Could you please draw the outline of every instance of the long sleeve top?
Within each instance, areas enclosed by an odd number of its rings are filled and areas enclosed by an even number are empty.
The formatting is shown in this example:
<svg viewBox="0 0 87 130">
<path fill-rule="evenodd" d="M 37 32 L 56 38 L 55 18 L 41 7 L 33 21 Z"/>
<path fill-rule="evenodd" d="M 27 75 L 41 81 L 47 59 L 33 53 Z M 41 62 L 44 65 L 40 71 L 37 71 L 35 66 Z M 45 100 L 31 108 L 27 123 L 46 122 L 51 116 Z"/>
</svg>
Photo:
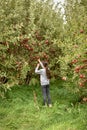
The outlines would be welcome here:
<svg viewBox="0 0 87 130">
<path fill-rule="evenodd" d="M 42 69 L 38 69 L 40 68 L 38 67 L 35 68 L 35 73 L 40 74 L 40 82 L 42 86 L 44 85 L 48 85 L 49 84 L 49 80 L 46 75 L 46 70 L 41 61 L 40 64 L 42 67 Z"/>
</svg>

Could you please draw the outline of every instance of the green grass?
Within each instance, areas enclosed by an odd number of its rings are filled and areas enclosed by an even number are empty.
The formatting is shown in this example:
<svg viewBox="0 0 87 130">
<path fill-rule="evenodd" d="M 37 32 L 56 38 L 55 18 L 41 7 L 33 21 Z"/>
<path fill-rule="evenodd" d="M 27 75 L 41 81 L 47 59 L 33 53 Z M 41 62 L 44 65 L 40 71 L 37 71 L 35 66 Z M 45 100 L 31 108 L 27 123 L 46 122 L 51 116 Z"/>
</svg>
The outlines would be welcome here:
<svg viewBox="0 0 87 130">
<path fill-rule="evenodd" d="M 85 103 L 81 103 L 77 102 L 79 97 L 79 95 L 78 93 L 74 93 L 72 85 L 71 86 L 71 90 L 69 84 L 59 81 L 54 84 L 54 83 L 51 84 L 50 89 L 53 106 L 52 108 L 44 108 L 42 105 L 42 95 L 41 91 L 40 86 L 16 86 L 12 88 L 12 90 L 7 93 L 7 98 L 3 99 L 0 99 L 0 130 L 87 130 L 87 104 Z M 34 90 L 37 95 L 37 100 L 36 104 L 34 101 L 34 97 L 33 92 Z"/>
</svg>

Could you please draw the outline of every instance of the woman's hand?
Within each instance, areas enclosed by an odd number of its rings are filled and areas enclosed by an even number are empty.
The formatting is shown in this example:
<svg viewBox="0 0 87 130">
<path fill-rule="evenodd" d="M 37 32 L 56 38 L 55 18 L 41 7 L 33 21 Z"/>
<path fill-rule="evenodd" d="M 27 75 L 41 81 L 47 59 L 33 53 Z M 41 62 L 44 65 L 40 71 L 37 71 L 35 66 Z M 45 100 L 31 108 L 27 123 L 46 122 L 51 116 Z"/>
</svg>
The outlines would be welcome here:
<svg viewBox="0 0 87 130">
<path fill-rule="evenodd" d="M 41 62 L 39 57 L 38 62 L 40 63 Z"/>
<path fill-rule="evenodd" d="M 38 61 L 41 67 L 44 68 L 44 66 L 39 57 Z"/>
</svg>

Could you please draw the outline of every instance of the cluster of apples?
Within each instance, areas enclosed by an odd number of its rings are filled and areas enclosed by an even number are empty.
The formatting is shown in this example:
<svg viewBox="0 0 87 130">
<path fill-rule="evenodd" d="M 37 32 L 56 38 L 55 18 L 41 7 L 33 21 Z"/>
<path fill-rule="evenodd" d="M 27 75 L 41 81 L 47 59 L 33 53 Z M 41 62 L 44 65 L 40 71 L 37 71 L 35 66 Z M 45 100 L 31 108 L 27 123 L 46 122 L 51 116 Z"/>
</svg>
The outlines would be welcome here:
<svg viewBox="0 0 87 130">
<path fill-rule="evenodd" d="M 40 31 L 35 31 L 35 38 L 39 41 L 43 40 L 42 39 L 42 37 L 39 32 Z"/>
<path fill-rule="evenodd" d="M 76 59 L 71 62 L 74 66 L 75 64 L 74 72 L 78 74 L 78 78 L 80 79 L 79 84 L 80 87 L 86 86 L 85 85 L 87 81 L 86 73 L 87 69 L 87 59 L 80 60 L 82 59 L 78 60 Z M 77 63 L 80 65 L 76 66 L 76 64 Z M 80 63 L 79 64 L 79 62 L 80 62 Z"/>
<path fill-rule="evenodd" d="M 20 45 L 22 46 L 29 51 L 33 51 L 33 48 L 28 44 L 29 40 L 28 38 L 25 38 L 20 41 Z"/>
</svg>

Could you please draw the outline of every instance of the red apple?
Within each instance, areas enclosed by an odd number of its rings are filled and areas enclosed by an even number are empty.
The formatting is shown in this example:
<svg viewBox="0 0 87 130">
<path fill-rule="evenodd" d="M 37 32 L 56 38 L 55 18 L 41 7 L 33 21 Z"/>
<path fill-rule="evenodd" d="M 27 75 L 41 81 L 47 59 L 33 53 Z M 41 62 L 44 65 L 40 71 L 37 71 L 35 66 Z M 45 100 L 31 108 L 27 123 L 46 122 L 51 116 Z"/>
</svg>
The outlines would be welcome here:
<svg viewBox="0 0 87 130">
<path fill-rule="evenodd" d="M 85 78 L 85 75 L 81 74 L 80 73 L 80 78 Z"/>
<path fill-rule="evenodd" d="M 81 62 L 87 62 L 87 59 L 86 59 Z"/>
<path fill-rule="evenodd" d="M 67 78 L 65 76 L 61 78 L 63 79 L 62 80 L 66 81 Z"/>
<path fill-rule="evenodd" d="M 75 59 L 70 63 L 74 64 L 78 62 L 78 61 L 79 60 Z"/>
<path fill-rule="evenodd" d="M 80 30 L 80 33 L 84 33 L 84 30 Z"/>
<path fill-rule="evenodd" d="M 80 70 L 80 67 L 78 66 L 74 69 L 76 70 Z"/>
<path fill-rule="evenodd" d="M 83 87 L 85 85 L 81 82 L 79 83 L 80 87 Z"/>
<path fill-rule="evenodd" d="M 83 99 L 84 102 L 87 102 L 87 98 L 85 96 Z"/>
<path fill-rule="evenodd" d="M 49 44 L 49 41 L 47 40 L 44 42 L 47 44 Z"/>
<path fill-rule="evenodd" d="M 30 51 L 33 51 L 33 48 L 30 48 Z"/>
</svg>

